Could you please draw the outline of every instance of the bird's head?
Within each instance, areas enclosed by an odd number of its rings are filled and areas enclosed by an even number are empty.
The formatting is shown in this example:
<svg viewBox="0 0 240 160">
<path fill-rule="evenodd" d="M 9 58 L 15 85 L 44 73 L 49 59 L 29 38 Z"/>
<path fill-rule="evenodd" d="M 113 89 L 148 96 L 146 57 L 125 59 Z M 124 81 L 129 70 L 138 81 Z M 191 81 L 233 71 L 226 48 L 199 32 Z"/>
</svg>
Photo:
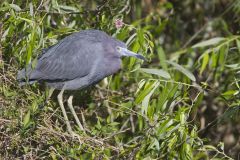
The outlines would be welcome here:
<svg viewBox="0 0 240 160">
<path fill-rule="evenodd" d="M 131 51 L 127 49 L 127 48 L 126 44 L 120 41 L 120 42 L 117 43 L 116 48 L 115 48 L 117 52 L 120 56 L 121 57 L 134 57 L 145 61 L 146 60 L 144 56 L 141 55 Z"/>
</svg>

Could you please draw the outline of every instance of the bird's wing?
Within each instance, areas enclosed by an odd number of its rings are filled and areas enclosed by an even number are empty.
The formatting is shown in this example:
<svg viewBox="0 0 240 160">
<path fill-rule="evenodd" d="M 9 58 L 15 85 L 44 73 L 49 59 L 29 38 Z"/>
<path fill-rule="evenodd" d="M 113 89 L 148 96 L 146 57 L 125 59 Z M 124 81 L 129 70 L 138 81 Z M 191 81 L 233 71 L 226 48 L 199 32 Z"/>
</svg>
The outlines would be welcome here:
<svg viewBox="0 0 240 160">
<path fill-rule="evenodd" d="M 36 67 L 30 75 L 29 79 L 37 80 L 56 81 L 62 81 L 71 80 L 79 77 L 83 77 L 89 74 L 95 62 L 99 55 L 98 52 L 101 52 L 102 48 L 102 43 L 95 41 L 90 41 L 82 37 L 76 36 L 69 36 L 62 40 L 57 44 L 46 51 L 38 60 Z"/>
</svg>

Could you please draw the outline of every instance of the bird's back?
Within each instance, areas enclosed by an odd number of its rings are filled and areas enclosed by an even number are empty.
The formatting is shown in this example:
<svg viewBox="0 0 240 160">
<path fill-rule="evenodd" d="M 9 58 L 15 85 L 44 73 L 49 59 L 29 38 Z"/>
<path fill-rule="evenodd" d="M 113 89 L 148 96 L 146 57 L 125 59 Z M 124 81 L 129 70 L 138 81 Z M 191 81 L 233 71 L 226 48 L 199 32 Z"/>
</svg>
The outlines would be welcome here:
<svg viewBox="0 0 240 160">
<path fill-rule="evenodd" d="M 102 42 L 106 39 L 111 38 L 107 34 L 101 31 L 95 30 L 85 30 L 71 35 L 66 37 L 60 41 L 55 45 L 46 50 L 38 57 L 38 62 L 34 69 L 31 64 L 25 69 L 21 70 L 18 74 L 18 79 L 20 83 L 25 84 L 26 80 L 25 76 L 30 83 L 37 81 L 52 82 L 62 84 L 67 81 L 70 81 L 74 79 L 79 78 L 86 76 L 90 73 L 93 66 L 94 66 L 97 59 L 101 58 L 100 53 L 104 52 L 103 50 L 103 46 Z"/>
</svg>

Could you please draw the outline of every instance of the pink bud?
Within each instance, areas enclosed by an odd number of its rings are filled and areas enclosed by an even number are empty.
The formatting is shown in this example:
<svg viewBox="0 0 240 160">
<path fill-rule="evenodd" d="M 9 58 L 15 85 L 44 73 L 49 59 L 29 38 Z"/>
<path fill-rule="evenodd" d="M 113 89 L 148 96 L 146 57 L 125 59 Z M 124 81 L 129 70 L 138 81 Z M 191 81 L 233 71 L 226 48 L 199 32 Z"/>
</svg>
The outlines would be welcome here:
<svg viewBox="0 0 240 160">
<path fill-rule="evenodd" d="M 122 27 L 124 24 L 122 20 L 123 19 L 116 19 L 115 22 L 115 26 L 117 29 L 122 28 Z"/>
</svg>

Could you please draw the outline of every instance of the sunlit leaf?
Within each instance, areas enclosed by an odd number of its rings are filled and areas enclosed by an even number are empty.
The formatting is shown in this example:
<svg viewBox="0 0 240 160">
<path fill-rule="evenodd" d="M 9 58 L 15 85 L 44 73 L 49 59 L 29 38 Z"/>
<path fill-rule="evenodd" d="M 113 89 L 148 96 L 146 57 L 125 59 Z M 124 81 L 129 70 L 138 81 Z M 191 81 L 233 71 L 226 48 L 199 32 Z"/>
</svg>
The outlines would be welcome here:
<svg viewBox="0 0 240 160">
<path fill-rule="evenodd" d="M 59 9 L 60 8 L 65 11 L 74 11 L 75 12 L 79 10 L 75 8 L 75 7 L 63 5 L 59 5 Z"/>
<path fill-rule="evenodd" d="M 142 107 L 143 105 L 142 112 L 143 113 L 147 114 L 147 112 L 149 104 L 150 99 L 152 95 L 158 86 L 159 86 L 160 82 L 156 81 L 153 85 L 154 85 L 154 87 L 150 92 L 148 95 L 146 95 L 142 102 Z"/>
<path fill-rule="evenodd" d="M 188 70 L 176 63 L 169 61 L 165 61 L 175 67 L 175 69 L 176 69 L 181 72 L 185 75 L 190 79 L 193 81 L 196 81 L 196 79 L 194 75 Z"/>
<path fill-rule="evenodd" d="M 219 63 L 221 67 L 221 70 L 223 70 L 225 66 L 226 58 L 228 54 L 228 50 L 229 46 L 227 45 L 225 45 L 221 47 L 218 54 L 219 54 Z"/>
<path fill-rule="evenodd" d="M 209 46 L 218 44 L 219 43 L 224 40 L 226 39 L 222 37 L 216 37 L 205 41 L 203 41 L 194 45 L 193 47 L 192 45 L 192 48 L 196 48 Z"/>
<path fill-rule="evenodd" d="M 153 140 L 152 144 L 147 148 L 151 149 L 156 148 L 157 151 L 158 149 L 159 151 L 160 147 L 159 141 L 155 138 L 153 138 Z"/>
<path fill-rule="evenodd" d="M 24 117 L 23 122 L 23 126 L 25 127 L 29 124 L 30 120 L 30 109 Z"/>
<path fill-rule="evenodd" d="M 201 64 L 200 74 L 202 74 L 206 67 L 208 63 L 209 59 L 209 54 L 207 53 L 205 53 L 202 60 L 202 66 Z"/>
<path fill-rule="evenodd" d="M 163 122 L 161 124 L 158 128 L 157 133 L 159 137 L 160 138 L 164 138 L 164 136 L 162 136 L 168 133 L 166 132 L 168 128 L 169 127 L 173 124 L 173 120 L 172 119 L 168 119 Z"/>
<path fill-rule="evenodd" d="M 221 94 L 224 96 L 232 96 L 238 94 L 240 92 L 237 90 L 229 90 Z"/>
<path fill-rule="evenodd" d="M 18 5 L 14 4 L 9 4 L 10 7 L 16 11 L 21 11 L 21 9 Z"/>
<path fill-rule="evenodd" d="M 218 65 L 217 64 L 218 59 L 216 58 L 218 58 L 218 54 L 216 53 L 212 53 L 211 56 L 211 67 L 214 68 Z"/>
<path fill-rule="evenodd" d="M 239 53 L 240 55 L 240 39 L 237 39 L 236 42 Z"/>
<path fill-rule="evenodd" d="M 146 84 L 144 89 L 142 90 L 144 91 L 140 91 L 138 96 L 137 97 L 135 101 L 135 103 L 140 104 L 138 103 L 142 102 L 145 97 L 146 96 L 150 93 L 155 86 L 156 84 L 156 82 L 148 82 L 150 83 Z"/>
<path fill-rule="evenodd" d="M 33 4 L 31 3 L 29 3 L 30 15 L 33 16 L 34 14 L 33 8 Z"/>
<path fill-rule="evenodd" d="M 158 49 L 158 53 L 159 61 L 161 62 L 159 62 L 161 66 L 162 66 L 164 70 L 167 70 L 166 57 L 166 56 L 162 47 L 159 47 Z"/>
<path fill-rule="evenodd" d="M 138 88 L 136 92 L 136 94 L 139 92 L 146 82 L 143 78 L 138 84 Z"/>
<path fill-rule="evenodd" d="M 140 68 L 140 71 L 142 71 L 146 73 L 157 75 L 164 78 L 169 79 L 171 78 L 170 74 L 167 72 L 161 69 L 152 69 L 144 68 Z"/>
<path fill-rule="evenodd" d="M 142 46 L 144 43 L 144 33 L 142 29 L 138 29 L 137 34 L 137 36 L 139 40 L 140 45 Z"/>
<path fill-rule="evenodd" d="M 169 141 L 168 146 L 170 149 L 174 148 L 174 146 L 175 146 L 177 142 L 177 138 L 179 138 L 177 136 L 173 136 Z"/>
<path fill-rule="evenodd" d="M 131 35 L 126 42 L 126 45 L 129 46 L 133 41 L 137 34 L 135 33 Z"/>
<path fill-rule="evenodd" d="M 235 63 L 237 64 L 232 64 L 224 65 L 227 67 L 235 70 L 240 69 L 240 63 Z"/>
<path fill-rule="evenodd" d="M 30 24 L 34 23 L 33 22 L 32 20 L 22 17 L 18 17 L 18 18 L 27 22 Z"/>
</svg>

